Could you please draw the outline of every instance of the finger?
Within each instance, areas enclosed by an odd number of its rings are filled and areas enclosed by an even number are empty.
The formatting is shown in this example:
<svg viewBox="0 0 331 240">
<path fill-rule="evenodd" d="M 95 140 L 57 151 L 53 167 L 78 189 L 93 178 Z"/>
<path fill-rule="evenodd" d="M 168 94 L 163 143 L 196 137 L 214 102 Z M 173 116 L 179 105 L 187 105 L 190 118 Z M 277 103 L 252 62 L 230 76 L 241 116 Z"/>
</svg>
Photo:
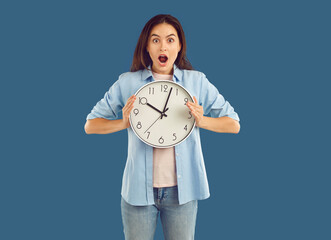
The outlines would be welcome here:
<svg viewBox="0 0 331 240">
<path fill-rule="evenodd" d="M 126 104 L 129 106 L 133 105 L 133 104 L 135 101 L 134 97 L 133 99 L 129 99 L 131 100 Z"/>
<path fill-rule="evenodd" d="M 198 115 L 195 111 L 191 111 L 191 112 L 193 116 L 196 120 L 199 119 L 199 113 Z"/>
<path fill-rule="evenodd" d="M 195 102 L 193 101 L 194 102 L 188 101 L 187 104 L 191 105 L 195 105 Z"/>
<path fill-rule="evenodd" d="M 128 102 L 128 103 L 126 104 L 131 105 L 135 102 L 136 98 L 131 98 Z"/>
<path fill-rule="evenodd" d="M 132 110 L 134 107 L 134 105 L 132 104 L 128 106 L 127 106 L 125 110 L 125 113 L 129 114 Z"/>
<path fill-rule="evenodd" d="M 128 119 L 133 108 L 133 107 L 127 110 L 128 111 L 123 112 L 123 117 L 127 119 Z"/>
<path fill-rule="evenodd" d="M 192 111 L 194 109 L 194 105 L 190 104 L 186 106 Z"/>
<path fill-rule="evenodd" d="M 192 109 L 197 110 L 199 107 L 200 106 L 194 103 L 191 103 L 187 106 L 192 110 L 194 110 Z"/>
<path fill-rule="evenodd" d="M 133 107 L 131 106 L 126 105 L 122 110 L 122 111 L 124 115 L 128 115 L 129 114 L 131 110 L 129 110 Z"/>
<path fill-rule="evenodd" d="M 196 117 L 201 117 L 199 116 L 203 115 L 203 111 L 202 113 L 201 108 L 197 107 L 195 107 L 191 109 L 192 114 Z"/>
<path fill-rule="evenodd" d="M 198 102 L 195 96 L 193 96 L 194 102 L 197 103 L 198 103 Z"/>
<path fill-rule="evenodd" d="M 190 102 L 189 105 L 190 107 L 199 108 L 200 106 L 198 103 L 194 102 Z"/>
<path fill-rule="evenodd" d="M 134 109 L 135 105 L 133 103 L 130 107 L 129 113 L 130 112 Z"/>
<path fill-rule="evenodd" d="M 136 100 L 136 96 L 134 95 L 132 95 L 132 96 L 128 98 L 127 103 L 131 102 Z"/>
<path fill-rule="evenodd" d="M 130 97 L 125 106 L 127 108 L 133 105 L 133 104 L 135 100 L 135 98 L 132 98 Z"/>
</svg>

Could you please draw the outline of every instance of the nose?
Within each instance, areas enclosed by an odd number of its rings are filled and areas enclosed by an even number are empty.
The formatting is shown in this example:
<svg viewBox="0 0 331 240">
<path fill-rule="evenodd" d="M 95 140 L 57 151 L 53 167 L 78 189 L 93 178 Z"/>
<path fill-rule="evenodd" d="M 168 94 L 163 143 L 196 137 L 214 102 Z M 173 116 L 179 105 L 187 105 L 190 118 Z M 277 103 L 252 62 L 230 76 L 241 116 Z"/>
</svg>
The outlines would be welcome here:
<svg viewBox="0 0 331 240">
<path fill-rule="evenodd" d="M 167 47 L 166 46 L 166 42 L 164 41 L 161 42 L 161 46 L 160 50 L 162 51 L 166 51 Z"/>
</svg>

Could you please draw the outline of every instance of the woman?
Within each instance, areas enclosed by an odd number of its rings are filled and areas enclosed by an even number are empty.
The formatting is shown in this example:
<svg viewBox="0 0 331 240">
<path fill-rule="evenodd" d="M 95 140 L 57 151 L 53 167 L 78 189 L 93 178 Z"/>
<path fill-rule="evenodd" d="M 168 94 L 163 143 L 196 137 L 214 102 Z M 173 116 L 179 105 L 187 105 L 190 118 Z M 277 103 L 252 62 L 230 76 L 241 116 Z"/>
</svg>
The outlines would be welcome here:
<svg viewBox="0 0 331 240">
<path fill-rule="evenodd" d="M 199 129 L 202 128 L 217 132 L 238 133 L 240 128 L 238 115 L 231 106 L 208 80 L 204 74 L 193 69 L 186 56 L 186 43 L 184 33 L 181 25 L 177 19 L 170 15 L 157 15 L 149 20 L 143 28 L 136 47 L 130 72 L 123 73 L 100 101 L 96 105 L 88 116 L 85 128 L 86 133 L 105 134 L 127 129 L 128 133 L 128 154 L 123 176 L 121 207 L 125 239 L 129 240 L 133 239 L 146 240 L 153 239 L 159 213 L 161 220 L 165 239 L 194 239 L 198 200 L 209 198 L 209 190 L 200 141 Z M 187 105 L 196 120 L 196 126 L 189 138 L 180 144 L 170 148 L 155 148 L 145 144 L 135 136 L 129 122 L 129 115 L 134 106 L 136 98 L 134 94 L 139 88 L 150 81 L 165 80 L 173 81 L 185 87 L 194 97 L 194 102 L 188 102 Z"/>
</svg>

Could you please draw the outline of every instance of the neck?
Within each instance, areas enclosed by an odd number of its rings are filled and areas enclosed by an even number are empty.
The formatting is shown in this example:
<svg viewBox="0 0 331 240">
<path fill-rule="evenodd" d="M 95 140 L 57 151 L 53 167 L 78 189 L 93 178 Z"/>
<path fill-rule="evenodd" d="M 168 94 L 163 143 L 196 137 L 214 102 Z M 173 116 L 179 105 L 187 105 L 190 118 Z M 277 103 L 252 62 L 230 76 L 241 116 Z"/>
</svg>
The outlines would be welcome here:
<svg viewBox="0 0 331 240">
<path fill-rule="evenodd" d="M 165 75 L 173 75 L 174 69 L 174 67 L 172 67 L 171 71 L 168 73 L 163 73 L 156 71 L 155 70 L 152 65 L 151 70 L 155 73 Z"/>
</svg>

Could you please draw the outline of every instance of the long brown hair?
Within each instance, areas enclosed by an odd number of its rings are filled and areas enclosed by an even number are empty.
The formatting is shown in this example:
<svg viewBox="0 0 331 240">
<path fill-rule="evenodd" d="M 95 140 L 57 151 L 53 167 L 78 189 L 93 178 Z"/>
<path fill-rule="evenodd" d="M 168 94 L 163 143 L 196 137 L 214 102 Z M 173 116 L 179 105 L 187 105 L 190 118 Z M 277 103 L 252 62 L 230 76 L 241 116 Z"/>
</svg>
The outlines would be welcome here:
<svg viewBox="0 0 331 240">
<path fill-rule="evenodd" d="M 174 17 L 168 14 L 159 14 L 150 19 L 145 25 L 141 33 L 136 46 L 134 53 L 132 65 L 130 71 L 133 72 L 144 69 L 148 69 L 148 66 L 153 63 L 146 49 L 150 33 L 153 27 L 157 25 L 162 23 L 166 23 L 172 25 L 176 29 L 181 45 L 181 49 L 175 61 L 176 66 L 181 69 L 185 69 L 192 70 L 193 68 L 186 55 L 186 42 L 184 32 L 182 27 L 179 21 Z"/>
</svg>

